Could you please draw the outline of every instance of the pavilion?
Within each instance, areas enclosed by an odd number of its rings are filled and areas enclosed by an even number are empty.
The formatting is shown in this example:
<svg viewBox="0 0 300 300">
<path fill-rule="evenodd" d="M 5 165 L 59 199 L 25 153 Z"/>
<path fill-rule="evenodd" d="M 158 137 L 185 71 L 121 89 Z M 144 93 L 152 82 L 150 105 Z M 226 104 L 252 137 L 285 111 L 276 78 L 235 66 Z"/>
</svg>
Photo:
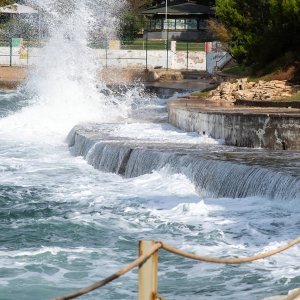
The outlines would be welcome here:
<svg viewBox="0 0 300 300">
<path fill-rule="evenodd" d="M 18 21 L 26 16 L 30 15 L 37 19 L 38 25 L 38 35 L 40 39 L 41 31 L 41 27 L 40 16 L 39 11 L 29 6 L 24 5 L 17 3 L 0 7 L 0 23 L 4 23 L 10 20 L 10 19 L 14 19 Z"/>
<path fill-rule="evenodd" d="M 164 0 L 169 2 L 167 4 L 163 1 L 161 4 L 143 11 L 141 14 L 147 17 L 148 21 L 148 25 L 146 29 L 149 39 L 166 39 L 167 35 L 169 39 L 173 40 L 196 41 L 202 42 L 211 40 L 212 36 L 208 28 L 207 22 L 210 18 L 214 18 L 215 14 L 213 7 L 193 3 L 188 1 L 174 0 Z"/>
</svg>

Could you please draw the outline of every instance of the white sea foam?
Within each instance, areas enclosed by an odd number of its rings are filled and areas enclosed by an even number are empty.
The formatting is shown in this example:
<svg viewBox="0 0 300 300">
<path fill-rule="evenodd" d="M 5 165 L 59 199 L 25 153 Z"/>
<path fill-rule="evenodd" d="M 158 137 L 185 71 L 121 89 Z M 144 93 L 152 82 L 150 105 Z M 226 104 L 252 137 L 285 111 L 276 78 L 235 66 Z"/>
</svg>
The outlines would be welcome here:
<svg viewBox="0 0 300 300">
<path fill-rule="evenodd" d="M 52 247 L 48 247 L 42 246 L 42 247 L 38 249 L 34 248 L 35 249 L 29 249 L 25 251 L 18 251 L 20 250 L 14 251 L 9 251 L 6 249 L 1 249 L 0 247 L 0 257 L 18 258 L 25 257 L 33 257 L 42 255 L 47 254 L 54 256 L 58 255 L 60 253 L 70 253 L 75 254 L 75 253 L 79 254 L 88 253 L 88 254 L 92 253 L 96 251 L 99 252 L 99 249 L 93 249 L 82 247 L 74 248 Z"/>
<path fill-rule="evenodd" d="M 161 124 L 147 123 L 134 123 L 132 124 L 126 124 L 120 125 L 112 132 L 112 136 L 141 140 L 145 143 L 157 142 L 178 143 L 203 144 L 219 144 L 223 141 L 218 141 L 206 135 L 201 135 L 197 133 L 188 133 L 176 128 L 169 124 L 165 123 Z"/>
</svg>

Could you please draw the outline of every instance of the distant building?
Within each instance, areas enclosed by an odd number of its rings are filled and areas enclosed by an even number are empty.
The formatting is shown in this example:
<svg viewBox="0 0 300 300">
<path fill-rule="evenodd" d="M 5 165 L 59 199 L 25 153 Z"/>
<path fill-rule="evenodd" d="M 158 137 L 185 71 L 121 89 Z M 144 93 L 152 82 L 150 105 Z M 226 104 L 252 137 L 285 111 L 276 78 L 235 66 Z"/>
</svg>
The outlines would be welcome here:
<svg viewBox="0 0 300 300">
<path fill-rule="evenodd" d="M 147 17 L 148 20 L 147 29 L 149 39 L 164 39 L 168 36 L 169 39 L 173 40 L 196 41 L 211 41 L 212 36 L 208 28 L 207 21 L 215 16 L 214 7 L 207 5 L 201 5 L 182 0 L 168 0 L 166 10 L 166 3 L 163 1 L 155 6 L 143 11 L 141 14 Z"/>
</svg>

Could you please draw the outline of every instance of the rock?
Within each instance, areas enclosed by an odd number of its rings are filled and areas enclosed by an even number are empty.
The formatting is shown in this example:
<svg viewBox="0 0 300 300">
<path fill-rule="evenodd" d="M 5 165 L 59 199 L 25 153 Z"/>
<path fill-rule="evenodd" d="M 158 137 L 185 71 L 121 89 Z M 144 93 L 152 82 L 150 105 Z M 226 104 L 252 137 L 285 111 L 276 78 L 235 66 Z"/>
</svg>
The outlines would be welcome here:
<svg viewBox="0 0 300 300">
<path fill-rule="evenodd" d="M 148 71 L 147 76 L 147 81 L 152 82 L 159 81 L 157 80 L 161 77 L 154 71 Z"/>
<path fill-rule="evenodd" d="M 235 82 L 223 82 L 214 90 L 209 93 L 209 96 L 211 96 L 211 100 L 219 99 L 220 101 L 229 102 L 233 102 L 236 100 L 246 100 L 267 101 L 275 99 L 283 98 L 287 98 L 291 96 L 294 90 L 292 86 L 288 85 L 286 81 L 273 80 L 268 82 L 261 80 L 258 82 L 248 82 L 247 78 L 237 79 Z"/>
</svg>

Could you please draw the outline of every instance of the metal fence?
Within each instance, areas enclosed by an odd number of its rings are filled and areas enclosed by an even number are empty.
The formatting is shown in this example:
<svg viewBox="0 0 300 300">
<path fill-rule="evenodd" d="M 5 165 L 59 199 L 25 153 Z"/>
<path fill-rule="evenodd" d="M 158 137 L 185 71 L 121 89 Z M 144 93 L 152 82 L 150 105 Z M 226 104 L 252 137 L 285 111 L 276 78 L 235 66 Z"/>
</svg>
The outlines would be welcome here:
<svg viewBox="0 0 300 300">
<path fill-rule="evenodd" d="M 193 67 L 193 62 L 195 59 L 195 53 L 202 52 L 203 56 L 205 49 L 205 43 L 186 40 L 187 41 L 177 41 L 173 39 L 152 39 L 148 38 L 148 32 L 144 31 L 143 36 L 138 37 L 133 40 L 112 41 L 102 44 L 102 47 L 94 47 L 104 51 L 100 57 L 104 66 L 117 66 L 124 67 L 125 65 L 135 67 L 139 67 L 147 69 L 149 68 L 180 69 L 195 69 L 197 67 Z M 204 57 L 203 59 L 203 65 L 198 67 L 199 68 L 205 69 Z"/>
<path fill-rule="evenodd" d="M 168 39 L 148 39 L 148 31 L 144 31 L 143 36 L 138 37 L 130 41 L 111 40 L 106 42 L 95 42 L 88 44 L 94 52 L 94 56 L 98 58 L 103 67 L 158 69 L 163 69 L 196 70 L 213 72 L 223 65 L 230 57 L 226 56 L 218 43 L 214 43 L 215 47 L 209 42 L 208 43 L 192 41 L 177 41 L 169 38 L 168 34 L 165 35 Z M 41 54 L 40 49 L 45 43 L 37 41 L 28 41 L 21 38 L 11 38 L 4 40 L 0 40 L 0 65 L 7 66 L 25 66 L 34 64 L 36 60 Z"/>
<path fill-rule="evenodd" d="M 42 47 L 42 43 L 38 41 L 31 41 L 25 40 L 21 38 L 10 38 L 5 40 L 0 40 L 0 65 L 5 66 L 26 66 L 34 63 L 34 60 L 39 56 L 38 49 Z"/>
</svg>

